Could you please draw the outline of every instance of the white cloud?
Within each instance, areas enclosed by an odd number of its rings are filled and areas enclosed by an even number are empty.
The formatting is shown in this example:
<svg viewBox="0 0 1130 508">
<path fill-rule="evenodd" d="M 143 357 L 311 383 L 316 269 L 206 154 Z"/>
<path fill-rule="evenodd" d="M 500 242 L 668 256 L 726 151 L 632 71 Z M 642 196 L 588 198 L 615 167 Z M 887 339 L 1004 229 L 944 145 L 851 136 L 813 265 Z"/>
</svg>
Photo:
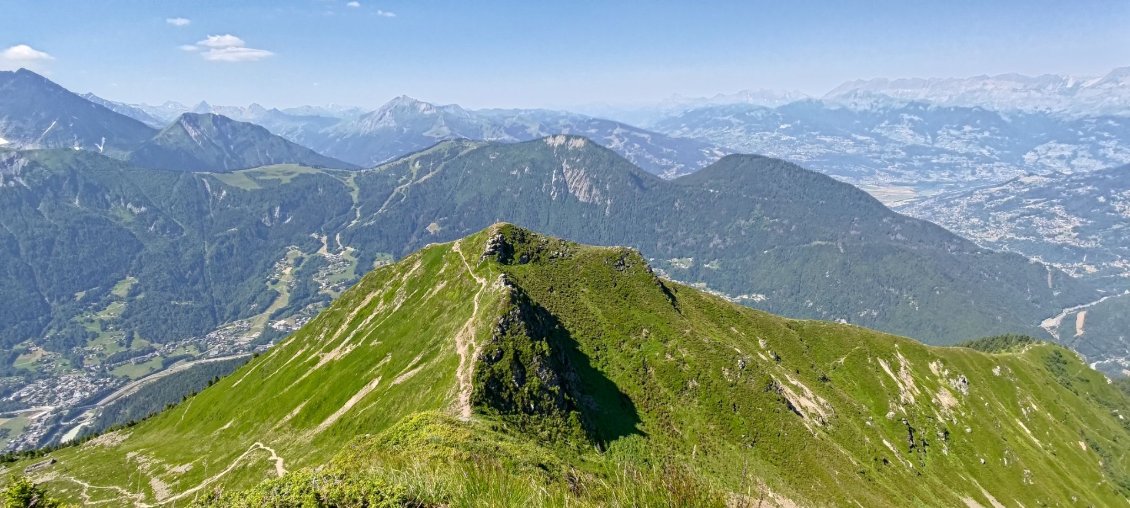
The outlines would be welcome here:
<svg viewBox="0 0 1130 508">
<path fill-rule="evenodd" d="M 54 60 L 54 57 L 45 52 L 37 50 L 25 44 L 19 44 L 5 49 L 0 55 L 5 60 L 17 62 L 31 62 L 49 60 Z"/>
<path fill-rule="evenodd" d="M 397 16 L 394 12 L 381 10 L 377 10 L 376 13 L 379 16 L 388 17 L 392 18 Z"/>
<path fill-rule="evenodd" d="M 346 6 L 353 8 L 357 8 L 361 7 L 361 6 L 360 2 L 356 1 L 351 1 L 347 3 L 346 2 Z"/>
<path fill-rule="evenodd" d="M 255 61 L 272 56 L 274 53 L 266 50 L 242 47 L 228 47 L 226 48 L 215 48 L 202 53 L 203 58 L 210 61 L 233 62 Z"/>
<path fill-rule="evenodd" d="M 240 47 L 245 46 L 245 41 L 238 37 L 230 34 L 223 35 L 209 35 L 206 39 L 196 42 L 198 46 L 210 48 L 217 48 Z"/>
<path fill-rule="evenodd" d="M 202 58 L 209 61 L 226 62 L 243 62 L 260 60 L 275 55 L 271 51 L 247 47 L 244 40 L 234 35 L 228 34 L 221 35 L 210 35 L 193 45 L 183 45 L 178 48 L 188 52 L 199 52 Z"/>
<path fill-rule="evenodd" d="M 21 68 L 26 68 L 34 70 L 38 70 L 42 65 L 54 59 L 54 57 L 45 52 L 37 50 L 25 44 L 18 44 L 3 50 L 0 54 L 0 70 L 11 70 Z"/>
<path fill-rule="evenodd" d="M 180 27 L 186 26 L 190 24 L 191 20 L 186 18 L 180 17 L 176 17 L 172 18 L 167 18 L 166 23 L 173 26 Z"/>
</svg>

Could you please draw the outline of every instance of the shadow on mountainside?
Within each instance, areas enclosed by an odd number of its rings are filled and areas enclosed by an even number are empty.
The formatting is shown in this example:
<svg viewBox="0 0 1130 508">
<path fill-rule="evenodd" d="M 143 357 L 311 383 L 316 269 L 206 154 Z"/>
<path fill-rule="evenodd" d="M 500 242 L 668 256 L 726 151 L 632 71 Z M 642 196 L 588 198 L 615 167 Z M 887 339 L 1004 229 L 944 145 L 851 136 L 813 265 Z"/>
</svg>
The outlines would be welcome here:
<svg viewBox="0 0 1130 508">
<path fill-rule="evenodd" d="M 628 395 L 622 391 L 618 385 L 592 364 L 589 356 L 580 349 L 578 343 L 564 326 L 552 314 L 542 309 L 554 325 L 553 332 L 548 339 L 556 353 L 563 361 L 567 375 L 567 389 L 572 392 L 578 403 L 588 437 L 592 440 L 603 445 L 633 434 L 645 435 L 639 428 L 640 418 L 634 403 Z"/>
<path fill-rule="evenodd" d="M 503 279 L 511 289 L 507 309 L 499 318 L 489 341 L 484 346 L 479 356 L 479 365 L 474 374 L 475 391 L 472 395 L 472 404 L 494 412 L 523 428 L 549 437 L 564 432 L 602 445 L 630 434 L 638 434 L 639 416 L 632 401 L 615 383 L 594 366 L 565 325 L 551 312 L 530 298 L 523 290 Z"/>
</svg>

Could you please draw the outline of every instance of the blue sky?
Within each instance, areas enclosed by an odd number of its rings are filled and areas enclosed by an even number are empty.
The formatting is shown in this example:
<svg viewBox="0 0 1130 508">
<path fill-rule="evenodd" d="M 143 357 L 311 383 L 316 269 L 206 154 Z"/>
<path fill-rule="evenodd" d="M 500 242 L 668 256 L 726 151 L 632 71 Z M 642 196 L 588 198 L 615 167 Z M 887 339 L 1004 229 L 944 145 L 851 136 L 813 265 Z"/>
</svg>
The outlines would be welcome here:
<svg viewBox="0 0 1130 508">
<path fill-rule="evenodd" d="M 613 1 L 541 2 L 346 0 L 240 1 L 72 0 L 0 0 L 0 68 L 30 67 L 73 90 L 129 102 L 198 101 L 244 105 L 254 101 L 269 106 L 336 103 L 374 107 L 401 93 L 431 101 L 477 107 L 564 107 L 595 103 L 628 104 L 661 100 L 672 95 L 704 96 L 746 89 L 792 89 L 818 95 L 849 79 L 880 77 L 941 77 L 1007 73 L 1097 75 L 1130 63 L 1130 3 L 1124 0 L 1055 2 L 873 1 L 617 2 Z"/>
</svg>

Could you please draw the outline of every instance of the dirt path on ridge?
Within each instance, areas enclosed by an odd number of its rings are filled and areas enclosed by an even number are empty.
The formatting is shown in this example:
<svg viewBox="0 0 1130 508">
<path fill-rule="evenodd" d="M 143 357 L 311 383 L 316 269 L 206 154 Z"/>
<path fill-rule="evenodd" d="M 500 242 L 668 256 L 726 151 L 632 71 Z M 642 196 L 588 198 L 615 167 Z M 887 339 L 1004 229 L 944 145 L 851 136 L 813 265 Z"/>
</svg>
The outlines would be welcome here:
<svg viewBox="0 0 1130 508">
<path fill-rule="evenodd" d="M 455 337 L 456 348 L 459 356 L 459 365 L 457 371 L 457 377 L 459 388 L 456 407 L 458 416 L 465 421 L 469 420 L 471 416 L 471 406 L 470 402 L 472 389 L 473 356 L 477 348 L 474 342 L 474 325 L 479 312 L 481 297 L 487 287 L 486 279 L 474 273 L 460 247 L 461 240 L 453 243 L 452 250 L 459 255 L 469 275 L 479 284 L 480 288 L 473 298 L 473 309 L 471 315 Z"/>
</svg>

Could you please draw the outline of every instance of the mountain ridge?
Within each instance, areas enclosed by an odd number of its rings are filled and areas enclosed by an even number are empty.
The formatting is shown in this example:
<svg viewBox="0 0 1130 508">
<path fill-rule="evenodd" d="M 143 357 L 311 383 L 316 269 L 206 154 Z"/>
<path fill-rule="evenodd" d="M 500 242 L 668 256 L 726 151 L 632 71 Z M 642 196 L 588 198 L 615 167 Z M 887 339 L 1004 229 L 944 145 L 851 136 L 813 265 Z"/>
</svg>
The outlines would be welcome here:
<svg viewBox="0 0 1130 508">
<path fill-rule="evenodd" d="M 1092 115 L 1125 114 L 1130 108 L 1130 67 L 1116 68 L 1101 76 L 1080 77 L 1052 74 L 1030 76 L 1014 73 L 975 76 L 967 78 L 882 78 L 847 81 L 822 96 L 824 100 L 835 102 L 860 93 L 874 94 L 904 101 L 924 101 L 943 106 L 983 107 L 1003 111 L 1051 111 L 1073 115 Z"/>
<path fill-rule="evenodd" d="M 35 72 L 22 68 L 15 71 L 0 71 L 0 139 L 4 140 L 0 145 L 9 148 L 70 148 L 91 150 L 109 154 L 121 154 L 141 143 L 155 132 L 150 126 L 80 97 Z"/>
<path fill-rule="evenodd" d="M 1095 367 L 1113 374 L 1130 373 L 1130 349 L 1128 345 L 1126 316 L 1130 299 L 1124 293 L 1129 290 L 1130 246 L 1124 232 L 1130 213 L 1130 166 L 1073 174 L 1027 175 L 1000 184 L 961 192 L 946 193 L 900 207 L 901 212 L 938 223 L 988 248 L 1017 252 L 1056 267 L 1104 290 L 1094 301 L 1047 320 L 1042 326 L 1061 341 L 1086 354 Z"/>
<path fill-rule="evenodd" d="M 138 107 L 110 100 L 104 99 L 92 93 L 88 93 L 79 95 L 84 99 L 103 106 L 117 113 L 127 116 L 143 123 L 155 129 L 161 129 L 167 126 L 167 122 L 149 113 L 143 109 Z"/>
<path fill-rule="evenodd" d="M 191 398 L 144 422 L 52 453 L 29 473 L 57 494 L 86 503 L 172 504 L 202 494 L 204 504 L 250 506 L 292 502 L 310 494 L 339 504 L 358 497 L 375 502 L 464 505 L 507 499 L 525 505 L 689 504 L 720 507 L 738 501 L 784 506 L 854 500 L 873 506 L 1067 502 L 1074 497 L 1097 503 L 1115 502 L 1130 492 L 1125 454 L 1128 430 L 1113 414 L 1130 406 L 1127 397 L 1056 345 L 1028 344 L 1021 350 L 991 354 L 966 348 L 937 348 L 856 327 L 781 318 L 733 304 L 656 276 L 639 253 L 624 248 L 588 247 L 502 223 L 453 242 L 432 245 L 371 273 L 291 338 Z"/>
<path fill-rule="evenodd" d="M 555 134 L 583 134 L 613 149 L 650 172 L 670 178 L 695 171 L 730 151 L 698 141 L 674 138 L 619 122 L 572 113 L 543 109 L 510 110 L 506 109 L 468 110 L 456 104 L 440 105 L 401 95 L 370 111 L 361 111 L 354 108 L 328 108 L 306 107 L 283 110 L 275 108 L 267 109 L 255 104 L 245 107 L 215 106 L 203 101 L 193 107 L 173 104 L 158 108 L 114 103 L 125 111 L 139 109 L 149 116 L 168 118 L 171 113 L 216 113 L 238 120 L 257 124 L 291 141 L 325 154 L 361 166 L 371 167 L 426 148 L 444 139 L 468 139 L 509 142 L 525 141 Z"/>
<path fill-rule="evenodd" d="M 502 220 L 595 244 L 626 244 L 643 252 L 658 274 L 722 294 L 732 301 L 794 317 L 846 321 L 941 344 L 997 333 L 1023 333 L 1051 337 L 1039 324 L 1066 308 L 1098 299 L 1092 288 L 1020 256 L 986 251 L 933 225 L 894 213 L 860 190 L 781 161 L 760 157 L 729 157 L 701 175 L 667 181 L 642 170 L 610 150 L 581 137 L 555 136 L 524 143 L 444 142 L 393 163 L 357 172 L 282 165 L 224 173 L 189 173 L 138 168 L 91 153 L 70 150 L 12 153 L 0 167 L 0 216 L 11 252 L 0 310 L 5 318 L 0 339 L 18 355 L 3 367 L 12 381 L 3 402 L 17 408 L 52 406 L 62 411 L 179 359 L 249 353 L 296 328 L 371 267 L 399 259 L 428 244 L 458 239 Z M 19 437 L 24 446 L 59 437 L 45 418 Z M 723 185 L 708 181 L 714 173 L 738 171 L 754 176 Z M 53 390 L 61 371 L 74 382 L 66 392 Z M 13 304 L 36 300 L 48 296 L 41 309 Z"/>
<path fill-rule="evenodd" d="M 995 184 L 1030 173 L 1079 173 L 1130 163 L 1130 155 L 1118 141 L 1130 135 L 1130 120 L 1125 116 L 1091 116 L 1068 118 L 1045 112 L 1003 112 L 976 106 L 950 106 L 918 102 L 892 103 L 864 94 L 855 105 L 842 105 L 816 100 L 804 100 L 773 108 L 740 104 L 701 107 L 665 118 L 650 127 L 671 136 L 697 139 L 747 153 L 758 153 L 788 160 L 856 184 L 883 191 L 890 188 L 911 191 L 904 199 L 972 186 Z"/>
<path fill-rule="evenodd" d="M 358 169 L 354 165 L 319 154 L 314 151 L 271 134 L 267 129 L 254 124 L 236 121 L 221 115 L 210 113 L 185 113 L 151 139 L 131 152 L 127 158 L 130 163 L 145 167 L 190 171 L 217 171 L 222 172 L 276 164 L 289 163 L 317 167 L 328 167 L 342 169 Z"/>
<path fill-rule="evenodd" d="M 411 159 L 378 168 L 377 174 L 396 171 L 404 189 L 381 208 L 408 206 L 419 219 L 412 237 L 436 237 L 425 229 L 438 228 L 440 239 L 477 230 L 483 224 L 459 219 L 483 214 L 594 244 L 626 243 L 642 249 L 672 278 L 706 283 L 712 288 L 734 296 L 763 292 L 761 308 L 794 316 L 856 320 L 873 314 L 842 300 L 851 311 L 831 311 L 821 288 L 839 277 L 850 287 L 863 287 L 867 280 L 888 280 L 894 274 L 877 272 L 865 278 L 835 260 L 840 256 L 870 256 L 868 249 L 895 247 L 893 266 L 938 262 L 894 260 L 903 255 L 914 257 L 926 255 L 909 240 L 912 233 L 949 256 L 970 256 L 968 263 L 1030 266 L 1028 261 L 1018 256 L 996 256 L 933 225 L 894 214 L 860 190 L 774 159 L 731 155 L 715 165 L 739 160 L 768 165 L 783 178 L 721 188 L 689 184 L 704 177 L 692 175 L 671 181 L 633 173 L 636 168 L 582 138 L 560 136 L 512 145 L 485 145 L 460 156 L 454 161 L 434 162 L 431 170 L 411 176 L 402 173 Z M 804 266 L 803 273 L 828 275 L 808 281 L 812 286 L 786 294 L 780 292 L 792 282 L 770 289 L 761 284 L 777 278 L 769 266 Z M 852 221 L 823 210 L 816 199 L 835 196 L 838 208 L 866 202 L 882 215 L 855 217 L 871 225 L 853 233 Z M 983 279 L 986 275 L 963 274 L 962 262 L 951 266 L 955 271 L 937 281 Z M 624 225 L 636 223 L 654 223 L 659 216 L 654 238 Z M 1031 286 L 1046 285 L 1047 272 L 1031 265 Z M 555 203 L 556 214 L 543 214 L 536 202 L 542 198 Z M 502 196 L 528 196 L 529 202 L 500 206 Z M 379 226 L 363 226 L 343 238 L 362 238 Z M 907 329 L 900 332 L 930 340 L 934 333 Z M 421 201 L 421 196 L 450 195 L 446 200 Z M 570 214 L 582 219 L 582 224 L 556 219 Z M 1061 274 L 1052 276 L 1056 285 L 1072 283 Z M 471 187 L 463 175 L 476 175 L 478 181 Z M 774 306 L 795 300 L 801 305 L 786 308 Z M 826 302 L 805 308 L 806 298 Z M 582 225 L 586 220 L 602 226 L 596 229 Z M 803 183 L 791 181 L 792 175 L 804 176 Z M 925 293 L 911 299 L 924 304 Z M 709 217 L 736 217 L 732 222 Z M 492 168 L 493 177 L 482 171 L 484 167 Z M 913 305 L 904 310 L 914 315 Z M 692 210 L 684 203 L 697 203 Z M 886 286 L 907 287 L 893 282 Z"/>
</svg>

